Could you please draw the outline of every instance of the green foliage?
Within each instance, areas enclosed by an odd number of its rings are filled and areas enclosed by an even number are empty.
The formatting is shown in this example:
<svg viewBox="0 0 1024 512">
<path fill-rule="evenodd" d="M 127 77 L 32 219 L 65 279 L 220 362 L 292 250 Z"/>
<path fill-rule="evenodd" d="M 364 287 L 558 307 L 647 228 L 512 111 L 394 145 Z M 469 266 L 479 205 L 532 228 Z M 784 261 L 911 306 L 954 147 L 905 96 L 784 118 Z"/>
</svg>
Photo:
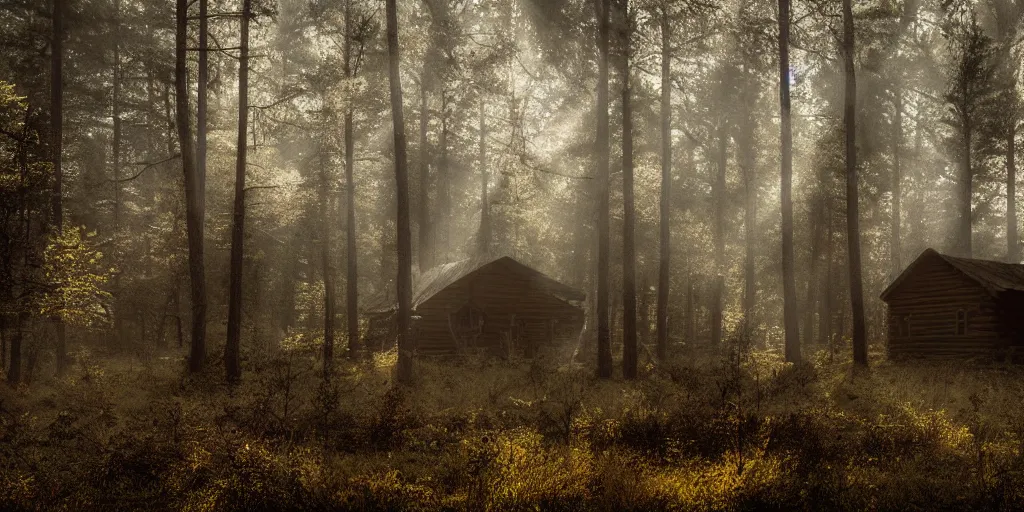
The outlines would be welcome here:
<svg viewBox="0 0 1024 512">
<path fill-rule="evenodd" d="M 85 234 L 83 228 L 72 227 L 52 235 L 44 253 L 44 273 L 47 285 L 46 291 L 38 300 L 38 313 L 43 316 L 59 318 L 68 325 L 84 328 L 99 329 L 109 327 L 110 317 L 107 307 L 111 299 L 111 294 L 103 288 L 110 276 L 115 270 L 102 267 L 101 262 L 103 255 L 95 246 L 95 232 Z"/>
</svg>

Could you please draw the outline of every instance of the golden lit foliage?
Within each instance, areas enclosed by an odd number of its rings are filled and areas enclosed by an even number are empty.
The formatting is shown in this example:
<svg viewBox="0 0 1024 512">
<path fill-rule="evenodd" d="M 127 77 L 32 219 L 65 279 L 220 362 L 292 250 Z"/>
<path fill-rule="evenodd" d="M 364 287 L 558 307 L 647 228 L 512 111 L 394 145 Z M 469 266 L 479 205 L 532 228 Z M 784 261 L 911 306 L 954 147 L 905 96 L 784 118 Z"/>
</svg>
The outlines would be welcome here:
<svg viewBox="0 0 1024 512">
<path fill-rule="evenodd" d="M 94 245 L 95 233 L 84 233 L 83 228 L 71 227 L 52 235 L 44 254 L 44 273 L 46 280 L 46 287 L 37 304 L 39 315 L 59 318 L 68 325 L 84 328 L 103 328 L 109 325 L 109 315 L 107 308 L 112 295 L 103 288 L 114 270 L 101 267 L 102 254 Z"/>
</svg>

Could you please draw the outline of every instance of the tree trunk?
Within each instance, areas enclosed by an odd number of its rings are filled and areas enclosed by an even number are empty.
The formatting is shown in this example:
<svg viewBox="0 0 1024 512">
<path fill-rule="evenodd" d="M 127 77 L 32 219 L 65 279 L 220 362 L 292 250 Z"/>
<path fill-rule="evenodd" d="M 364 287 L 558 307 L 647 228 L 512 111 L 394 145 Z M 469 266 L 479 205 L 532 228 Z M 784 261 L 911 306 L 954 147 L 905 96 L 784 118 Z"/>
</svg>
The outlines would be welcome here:
<svg viewBox="0 0 1024 512">
<path fill-rule="evenodd" d="M 686 310 L 685 323 L 686 343 L 692 347 L 696 341 L 697 336 L 696 327 L 696 317 L 694 281 L 695 278 L 692 274 L 688 276 L 686 294 Z"/>
<path fill-rule="evenodd" d="M 833 306 L 834 302 L 832 285 L 835 280 L 833 267 L 834 259 L 835 232 L 833 223 L 831 202 L 826 203 L 824 221 L 827 227 L 827 236 L 825 240 L 825 270 L 821 278 L 819 304 L 819 338 L 823 338 L 831 350 L 833 335 Z"/>
<path fill-rule="evenodd" d="M 419 213 L 417 221 L 419 225 L 418 240 L 418 264 L 421 273 L 431 268 L 433 256 L 432 235 L 432 226 L 429 215 L 429 158 L 430 154 L 428 146 L 427 132 L 429 115 L 428 105 L 427 82 L 429 73 L 425 62 L 423 73 L 421 73 L 420 94 L 419 149 Z"/>
<path fill-rule="evenodd" d="M 186 205 L 186 225 L 189 250 L 189 269 L 191 285 L 192 334 L 189 360 L 189 369 L 192 374 L 203 370 L 206 356 L 205 338 L 206 332 L 206 300 L 203 228 L 204 207 L 201 195 L 201 178 L 197 172 L 196 163 L 191 130 L 187 83 L 187 18 L 188 0 L 177 0 L 176 25 L 176 50 L 175 83 L 177 129 L 183 169 Z"/>
<path fill-rule="evenodd" d="M 205 208 L 205 184 L 207 161 L 208 101 L 209 67 L 208 28 L 208 0 L 198 0 L 199 6 L 199 32 L 198 71 L 197 95 L 196 146 L 196 170 L 198 177 L 198 195 Z M 205 218 L 201 220 L 205 223 Z"/>
<path fill-rule="evenodd" d="M 599 378 L 609 379 L 612 375 L 612 364 L 609 317 L 609 282 L 610 222 L 609 201 L 610 163 L 609 79 L 608 75 L 609 49 L 610 0 L 594 0 L 597 24 L 597 43 L 599 52 L 598 67 L 596 147 L 598 164 L 597 173 L 598 198 L 597 211 L 598 223 L 597 288 L 596 306 L 597 310 L 597 373 Z"/>
<path fill-rule="evenodd" d="M 824 197 L 819 197 L 814 200 L 809 221 L 811 234 L 806 293 L 806 300 L 804 307 L 803 346 L 812 346 L 816 339 L 814 335 L 814 320 L 816 289 L 820 279 L 818 270 L 822 241 L 824 233 L 822 222 L 824 210 Z M 825 183 L 821 183 L 819 192 L 822 196 L 827 193 Z M 825 334 L 819 331 L 817 340 Z"/>
<path fill-rule="evenodd" d="M 712 189 L 712 196 L 714 200 L 714 222 L 713 226 L 715 277 L 711 308 L 711 343 L 713 347 L 719 347 L 722 341 L 723 331 L 723 315 L 724 275 L 726 263 L 725 258 L 725 225 L 726 179 L 728 148 L 728 131 L 726 127 L 725 113 L 720 115 L 718 130 L 717 173 Z M 724 79 L 720 85 L 723 91 L 726 87 Z M 724 108 L 725 100 L 723 96 L 721 104 Z"/>
<path fill-rule="evenodd" d="M 358 358 L 360 347 L 358 306 L 358 259 L 356 230 L 355 190 L 354 175 L 354 132 L 353 111 L 351 104 L 345 107 L 344 126 L 346 197 L 346 313 L 349 358 Z M 352 37 L 351 0 L 345 0 L 345 22 L 346 38 L 344 48 L 344 73 L 350 79 L 354 77 L 355 71 L 352 66 L 352 54 L 351 43 Z"/>
<path fill-rule="evenodd" d="M 488 173 L 486 157 L 487 155 L 486 150 L 487 146 L 486 139 L 487 135 L 486 118 L 486 107 L 483 96 L 481 95 L 480 103 L 479 124 L 479 147 L 478 160 L 480 168 L 481 178 L 480 203 L 481 212 L 480 215 L 480 224 L 478 234 L 478 253 L 482 256 L 490 254 L 490 248 L 492 232 L 488 199 Z"/>
<path fill-rule="evenodd" d="M 330 216 L 330 180 L 328 176 L 328 163 L 326 134 L 321 141 L 319 169 L 320 183 L 318 189 L 320 217 L 320 251 L 323 283 L 324 289 L 324 309 L 323 328 L 324 332 L 323 351 L 324 364 L 323 373 L 326 378 L 330 378 L 335 334 L 335 300 L 334 271 L 331 262 L 332 249 L 331 245 Z M 325 122 L 324 130 L 328 129 Z"/>
<path fill-rule="evenodd" d="M 1015 189 L 1016 191 L 1016 168 L 1015 157 L 1016 119 L 1013 119 L 1009 128 L 1006 143 L 1006 161 L 1007 179 L 1006 183 L 1007 205 L 1007 261 L 1011 263 L 1020 263 L 1020 246 L 1018 236 Z"/>
<path fill-rule="evenodd" d="M 749 337 L 754 329 L 754 310 L 756 298 L 756 247 L 758 246 L 756 230 L 757 208 L 757 194 L 755 144 L 753 133 L 754 127 L 752 122 L 748 122 L 742 129 L 745 142 L 738 145 L 742 160 L 745 191 L 744 232 L 745 245 L 744 264 L 744 283 L 743 312 L 744 334 Z"/>
<path fill-rule="evenodd" d="M 963 113 L 962 122 L 962 139 L 963 149 L 961 157 L 961 173 L 959 187 L 959 209 L 958 241 L 961 256 L 967 258 L 973 257 L 972 244 L 972 203 L 973 173 L 971 160 L 973 128 L 973 120 L 967 112 L 968 107 L 965 103 L 961 108 Z M 967 97 L 966 89 L 962 94 Z"/>
<path fill-rule="evenodd" d="M 63 36 L 64 0 L 54 0 L 53 7 L 52 33 L 51 70 L 51 141 L 52 162 L 54 177 L 52 196 L 52 225 L 57 234 L 62 233 L 63 225 L 62 195 L 63 179 L 62 156 L 63 118 L 63 77 L 62 72 L 63 50 Z M 57 334 L 56 357 L 56 369 L 58 375 L 63 375 L 67 367 L 66 348 L 66 334 L 64 322 L 59 317 L 54 320 Z"/>
<path fill-rule="evenodd" d="M 893 279 L 902 271 L 901 252 L 901 208 L 902 192 L 901 188 L 902 176 L 901 164 L 903 136 L 903 104 L 902 89 L 900 84 L 896 84 L 894 88 L 894 125 L 892 187 L 892 205 L 890 235 L 890 256 Z"/>
<path fill-rule="evenodd" d="M 238 120 L 235 182 L 230 260 L 229 304 L 225 358 L 226 378 L 229 383 L 236 383 L 241 379 L 240 350 L 244 248 L 245 192 L 248 122 L 249 21 L 251 16 L 251 0 L 243 0 L 243 4 L 240 33 L 240 44 L 238 104 Z"/>
<path fill-rule="evenodd" d="M 668 309 L 671 249 L 670 239 L 671 233 L 670 227 L 672 152 L 671 125 L 671 50 L 668 5 L 662 7 L 661 30 L 661 151 L 660 226 L 659 268 L 656 316 L 657 346 L 656 353 L 659 362 L 664 363 L 668 357 Z"/>
<path fill-rule="evenodd" d="M 7 381 L 10 386 L 15 387 L 21 382 L 22 352 L 24 329 L 24 323 L 28 314 L 22 311 L 15 315 L 15 323 L 13 335 L 11 336 L 10 351 L 9 357 L 10 359 L 7 376 Z"/>
<path fill-rule="evenodd" d="M 794 270 L 793 227 L 792 184 L 792 131 L 791 122 L 789 53 L 790 13 L 790 0 L 779 0 L 779 39 L 781 162 L 781 201 L 782 219 L 781 223 L 782 239 L 782 270 L 784 298 L 785 357 L 788 362 L 797 362 L 801 360 L 800 342 L 798 329 L 798 309 Z"/>
<path fill-rule="evenodd" d="M 623 221 L 623 377 L 630 380 L 637 376 L 638 349 L 637 332 L 637 310 L 635 272 L 636 261 L 635 248 L 635 218 L 632 103 L 632 93 L 630 80 L 631 26 L 629 10 L 629 0 L 621 0 L 623 50 L 621 75 L 622 85 L 622 153 L 624 214 Z"/>
<path fill-rule="evenodd" d="M 7 357 L 7 315 L 5 314 L 0 314 L 0 371 L 4 371 L 6 369 Z"/>
<path fill-rule="evenodd" d="M 856 155 L 856 81 L 854 59 L 854 24 L 852 12 L 852 0 L 843 0 L 844 37 L 845 97 L 844 111 L 845 133 L 846 168 L 847 229 L 850 300 L 852 311 L 852 337 L 854 364 L 867 366 L 867 343 L 863 293 L 859 220 L 858 175 Z"/>
<path fill-rule="evenodd" d="M 120 234 L 122 201 L 121 196 L 122 189 L 120 164 L 121 157 L 120 153 L 122 136 L 121 103 L 121 72 L 120 39 L 114 43 L 114 57 L 112 83 L 112 121 L 113 127 L 112 150 L 113 184 L 114 201 L 113 208 L 113 237 L 115 241 L 112 253 L 114 266 L 120 268 Z M 119 346 L 122 340 L 123 326 L 121 316 L 115 308 L 113 316 L 113 343 Z M 122 272 L 114 272 L 113 288 L 115 296 L 120 296 L 122 289 L 121 280 Z M 115 33 L 120 33 L 120 0 L 115 0 Z M 151 106 L 153 98 L 151 89 L 147 88 L 150 93 Z"/>
<path fill-rule="evenodd" d="M 437 169 L 437 214 L 436 221 L 438 225 L 438 232 L 434 236 L 439 239 L 436 245 L 443 252 L 439 258 L 441 263 L 449 262 L 451 251 L 451 235 L 450 231 L 451 219 L 451 181 L 449 173 L 449 151 L 448 147 L 449 129 L 448 108 L 449 98 L 446 90 L 442 86 L 441 97 L 441 111 L 440 116 L 441 130 L 438 142 L 439 159 Z"/>
<path fill-rule="evenodd" d="M 397 219 L 397 246 L 398 268 L 397 284 L 398 306 L 398 350 L 397 379 L 401 384 L 412 384 L 413 373 L 414 341 L 411 337 L 410 323 L 411 319 L 411 237 L 409 225 L 409 203 L 406 146 L 401 85 L 400 80 L 398 26 L 396 0 L 386 0 L 387 31 L 390 95 L 393 125 L 396 185 Z"/>
</svg>

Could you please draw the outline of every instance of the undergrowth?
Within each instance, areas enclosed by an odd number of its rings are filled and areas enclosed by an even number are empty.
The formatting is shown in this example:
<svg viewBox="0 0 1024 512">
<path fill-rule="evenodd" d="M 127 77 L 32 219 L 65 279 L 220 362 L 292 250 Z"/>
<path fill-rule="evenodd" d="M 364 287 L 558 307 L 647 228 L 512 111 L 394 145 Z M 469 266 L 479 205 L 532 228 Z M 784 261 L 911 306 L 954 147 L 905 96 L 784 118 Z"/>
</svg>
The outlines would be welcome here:
<svg viewBox="0 0 1024 512">
<path fill-rule="evenodd" d="M 638 381 L 597 381 L 588 368 L 524 362 L 513 365 L 479 359 L 454 362 L 420 361 L 414 388 L 397 387 L 390 379 L 395 354 L 383 354 L 359 363 L 338 362 L 332 381 L 324 381 L 314 356 L 298 347 L 251 361 L 243 383 L 233 389 L 220 384 L 220 374 L 185 377 L 179 360 L 158 357 L 144 365 L 117 359 L 96 360 L 84 353 L 66 378 L 0 393 L 0 510 L 914 510 L 1018 510 L 1024 508 L 1024 424 L 1022 371 L 1016 367 L 951 363 L 894 364 L 877 360 L 867 372 L 824 356 L 794 367 L 767 351 L 736 357 L 686 357 L 661 367 L 648 366 Z"/>
</svg>

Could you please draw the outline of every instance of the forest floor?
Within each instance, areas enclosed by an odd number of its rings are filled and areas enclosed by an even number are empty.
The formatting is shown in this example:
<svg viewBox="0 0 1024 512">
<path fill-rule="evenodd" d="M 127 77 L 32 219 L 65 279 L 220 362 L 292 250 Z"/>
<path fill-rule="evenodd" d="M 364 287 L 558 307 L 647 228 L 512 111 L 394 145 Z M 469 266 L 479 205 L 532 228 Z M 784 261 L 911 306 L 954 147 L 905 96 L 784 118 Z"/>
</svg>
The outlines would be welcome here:
<svg viewBox="0 0 1024 512">
<path fill-rule="evenodd" d="M 870 371 L 854 371 L 848 359 L 833 360 L 821 351 L 798 366 L 784 364 L 775 352 L 752 352 L 741 359 L 688 355 L 661 369 L 647 368 L 636 382 L 593 380 L 592 370 L 570 365 L 511 364 L 473 359 L 454 363 L 419 361 L 416 387 L 405 389 L 391 385 L 393 352 L 357 364 L 339 361 L 333 381 L 324 383 L 311 350 L 291 346 L 271 357 L 249 359 L 243 384 L 228 389 L 215 360 L 209 375 L 186 378 L 181 355 L 155 355 L 144 361 L 79 351 L 75 367 L 66 377 L 0 391 L 0 510 L 923 510 L 1024 510 L 1024 368 L 952 362 L 895 364 L 874 355 Z"/>
</svg>

